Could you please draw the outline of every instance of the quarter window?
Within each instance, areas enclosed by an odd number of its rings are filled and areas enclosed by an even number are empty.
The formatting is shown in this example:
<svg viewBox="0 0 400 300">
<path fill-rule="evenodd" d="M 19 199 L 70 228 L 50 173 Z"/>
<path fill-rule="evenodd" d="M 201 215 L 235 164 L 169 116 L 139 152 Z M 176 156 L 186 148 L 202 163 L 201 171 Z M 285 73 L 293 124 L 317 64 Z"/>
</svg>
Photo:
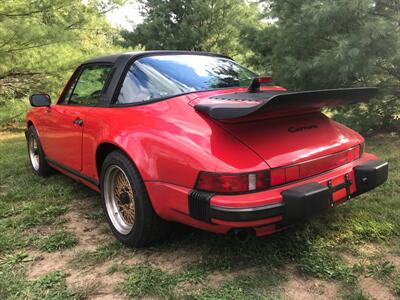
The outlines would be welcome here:
<svg viewBox="0 0 400 300">
<path fill-rule="evenodd" d="M 77 80 L 71 87 L 67 94 L 64 102 L 71 105 L 92 106 L 96 106 L 102 94 L 103 89 L 112 66 L 100 65 L 95 65 L 91 66 L 84 67 Z"/>
</svg>

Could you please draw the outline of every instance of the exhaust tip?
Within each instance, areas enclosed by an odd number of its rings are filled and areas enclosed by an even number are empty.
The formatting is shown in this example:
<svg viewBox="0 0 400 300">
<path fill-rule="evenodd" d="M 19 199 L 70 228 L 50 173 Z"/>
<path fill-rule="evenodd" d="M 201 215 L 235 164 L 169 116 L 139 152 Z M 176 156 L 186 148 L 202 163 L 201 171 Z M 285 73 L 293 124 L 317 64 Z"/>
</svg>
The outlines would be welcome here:
<svg viewBox="0 0 400 300">
<path fill-rule="evenodd" d="M 236 241 L 243 244 L 246 243 L 247 243 L 253 238 L 255 234 L 253 229 L 249 229 L 245 228 L 247 229 L 234 229 L 233 232 L 233 236 Z"/>
</svg>

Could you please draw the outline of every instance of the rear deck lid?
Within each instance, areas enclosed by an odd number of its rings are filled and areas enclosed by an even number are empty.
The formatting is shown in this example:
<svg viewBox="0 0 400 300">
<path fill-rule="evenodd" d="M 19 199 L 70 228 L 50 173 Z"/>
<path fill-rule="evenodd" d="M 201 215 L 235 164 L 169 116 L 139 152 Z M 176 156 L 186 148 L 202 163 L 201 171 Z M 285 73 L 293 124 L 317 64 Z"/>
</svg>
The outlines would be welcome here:
<svg viewBox="0 0 400 300">
<path fill-rule="evenodd" d="M 266 119 L 249 122 L 233 123 L 224 123 L 220 122 L 220 125 L 229 131 L 237 138 L 258 154 L 272 168 L 287 166 L 325 156 L 343 151 L 362 143 L 363 139 L 359 134 L 344 126 L 330 119 L 320 112 L 317 112 L 308 114 Z"/>
</svg>

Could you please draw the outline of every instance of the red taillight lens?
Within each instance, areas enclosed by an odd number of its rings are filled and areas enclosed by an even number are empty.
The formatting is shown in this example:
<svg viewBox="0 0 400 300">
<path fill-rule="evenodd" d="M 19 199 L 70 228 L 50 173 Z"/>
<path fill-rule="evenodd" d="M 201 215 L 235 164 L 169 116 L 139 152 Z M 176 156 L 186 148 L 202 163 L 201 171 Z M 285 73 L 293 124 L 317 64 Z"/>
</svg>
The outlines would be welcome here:
<svg viewBox="0 0 400 300">
<path fill-rule="evenodd" d="M 264 171 L 256 173 L 256 190 L 258 190 L 265 189 L 269 187 L 270 183 L 269 173 L 267 171 Z"/>
<path fill-rule="evenodd" d="M 285 167 L 273 169 L 270 172 L 270 176 L 271 186 L 275 186 L 310 177 L 336 168 L 340 166 L 351 162 L 361 157 L 362 153 L 360 144 L 354 147 L 344 151 L 323 157 L 301 163 L 296 165 Z"/>
<path fill-rule="evenodd" d="M 239 193 L 255 191 L 265 189 L 269 187 L 269 177 L 267 171 L 258 172 L 239 174 L 220 174 L 216 173 L 200 172 L 196 185 L 196 189 L 212 192 L 219 193 Z"/>
</svg>

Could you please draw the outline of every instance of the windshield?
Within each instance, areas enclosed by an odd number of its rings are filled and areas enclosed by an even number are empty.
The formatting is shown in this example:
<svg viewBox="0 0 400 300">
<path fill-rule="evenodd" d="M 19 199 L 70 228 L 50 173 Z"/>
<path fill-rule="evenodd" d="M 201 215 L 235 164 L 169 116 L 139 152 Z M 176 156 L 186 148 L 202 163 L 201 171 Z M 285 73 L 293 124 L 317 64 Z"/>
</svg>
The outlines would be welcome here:
<svg viewBox="0 0 400 300">
<path fill-rule="evenodd" d="M 122 86 L 118 99 L 118 103 L 131 103 L 149 101 L 173 96 L 188 92 L 209 90 L 221 88 L 248 86 L 253 78 L 257 75 L 229 59 L 215 56 L 197 55 L 160 55 L 141 58 L 135 61 L 129 69 Z"/>
</svg>

